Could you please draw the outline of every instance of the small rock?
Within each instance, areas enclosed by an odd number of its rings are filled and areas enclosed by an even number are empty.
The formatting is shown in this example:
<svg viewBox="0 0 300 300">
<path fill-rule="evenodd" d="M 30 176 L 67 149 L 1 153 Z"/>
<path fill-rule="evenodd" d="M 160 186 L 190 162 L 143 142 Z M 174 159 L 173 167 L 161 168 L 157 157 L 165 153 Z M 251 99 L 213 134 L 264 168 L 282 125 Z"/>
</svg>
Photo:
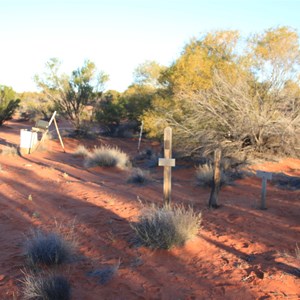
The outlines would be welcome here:
<svg viewBox="0 0 300 300">
<path fill-rule="evenodd" d="M 5 275 L 1 274 L 0 275 L 0 281 L 2 281 L 7 277 Z"/>
</svg>

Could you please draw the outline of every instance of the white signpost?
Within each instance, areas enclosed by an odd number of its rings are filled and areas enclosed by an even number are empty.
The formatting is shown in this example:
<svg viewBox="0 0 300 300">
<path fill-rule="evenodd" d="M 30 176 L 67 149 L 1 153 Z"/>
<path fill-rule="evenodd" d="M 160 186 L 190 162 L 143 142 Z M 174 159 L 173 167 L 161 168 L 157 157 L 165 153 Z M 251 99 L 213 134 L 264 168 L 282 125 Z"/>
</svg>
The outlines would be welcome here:
<svg viewBox="0 0 300 300">
<path fill-rule="evenodd" d="M 175 159 L 172 159 L 172 130 L 170 127 L 166 127 L 164 131 L 164 158 L 159 158 L 159 160 L 158 165 L 164 167 L 164 178 L 163 185 L 164 201 L 166 205 L 169 205 L 171 201 L 171 168 L 175 166 Z"/>
<path fill-rule="evenodd" d="M 267 209 L 266 206 L 266 194 L 267 180 L 271 180 L 272 178 L 272 173 L 258 170 L 256 172 L 256 176 L 260 178 L 262 178 L 262 183 L 261 200 L 261 207 L 259 207 L 263 210 Z"/>
</svg>

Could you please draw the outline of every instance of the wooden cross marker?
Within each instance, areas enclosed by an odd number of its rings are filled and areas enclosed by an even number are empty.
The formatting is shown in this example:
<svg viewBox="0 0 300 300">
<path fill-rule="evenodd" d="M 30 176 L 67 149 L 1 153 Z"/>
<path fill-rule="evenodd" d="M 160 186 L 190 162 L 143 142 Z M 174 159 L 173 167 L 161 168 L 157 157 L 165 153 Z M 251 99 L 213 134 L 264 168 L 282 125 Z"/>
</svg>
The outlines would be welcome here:
<svg viewBox="0 0 300 300">
<path fill-rule="evenodd" d="M 172 153 L 172 130 L 170 127 L 166 127 L 164 131 L 164 158 L 160 158 L 159 161 L 158 165 L 164 167 L 164 181 L 163 185 L 164 201 L 166 205 L 169 205 L 171 201 L 171 167 L 175 167 L 175 159 L 171 159 Z"/>
<path fill-rule="evenodd" d="M 272 178 L 272 173 L 258 170 L 257 172 L 256 170 L 256 176 L 260 178 L 262 178 L 262 183 L 261 200 L 261 207 L 259 207 L 263 210 L 267 209 L 266 206 L 266 192 L 267 180 L 271 180 Z"/>
</svg>

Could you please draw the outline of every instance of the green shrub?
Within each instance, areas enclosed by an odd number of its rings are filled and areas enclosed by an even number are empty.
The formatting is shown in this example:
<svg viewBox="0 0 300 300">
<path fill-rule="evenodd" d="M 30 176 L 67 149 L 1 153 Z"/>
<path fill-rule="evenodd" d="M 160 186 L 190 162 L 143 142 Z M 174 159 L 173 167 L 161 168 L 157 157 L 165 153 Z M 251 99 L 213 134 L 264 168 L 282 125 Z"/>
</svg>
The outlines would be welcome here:
<svg viewBox="0 0 300 300">
<path fill-rule="evenodd" d="M 29 273 L 25 273 L 25 277 L 22 281 L 23 287 L 23 299 L 26 300 L 67 300 L 71 299 L 71 289 L 70 284 L 66 278 L 62 276 L 54 275 L 36 275 Z"/>
<path fill-rule="evenodd" d="M 116 147 L 108 147 L 102 146 L 99 148 L 95 148 L 93 152 L 88 155 L 85 159 L 85 163 L 84 163 L 86 167 L 93 167 L 97 166 L 110 167 L 117 167 L 121 169 L 125 169 L 125 168 L 129 167 L 130 163 L 128 155 Z"/>
<path fill-rule="evenodd" d="M 71 241 L 67 241 L 58 234 L 53 232 L 45 233 L 39 230 L 37 230 L 32 232 L 31 236 L 27 240 L 25 244 L 25 255 L 29 266 L 34 267 L 38 265 L 45 265 L 50 266 L 55 265 L 59 265 L 65 262 L 69 261 L 73 253 L 73 248 L 74 246 Z"/>
<path fill-rule="evenodd" d="M 18 107 L 19 107 L 20 99 L 15 99 L 15 93 L 12 88 L 5 86 L 1 86 L 0 84 L 0 126 L 6 121 L 10 119 Z"/>
<path fill-rule="evenodd" d="M 197 233 L 200 227 L 201 219 L 201 213 L 196 214 L 190 206 L 187 210 L 182 206 L 176 206 L 172 208 L 167 206 L 160 208 L 154 206 L 141 214 L 137 223 L 132 223 L 131 226 L 135 232 L 138 240 L 143 245 L 155 249 L 169 249 L 175 246 L 183 246 L 186 241 L 194 237 Z"/>
</svg>

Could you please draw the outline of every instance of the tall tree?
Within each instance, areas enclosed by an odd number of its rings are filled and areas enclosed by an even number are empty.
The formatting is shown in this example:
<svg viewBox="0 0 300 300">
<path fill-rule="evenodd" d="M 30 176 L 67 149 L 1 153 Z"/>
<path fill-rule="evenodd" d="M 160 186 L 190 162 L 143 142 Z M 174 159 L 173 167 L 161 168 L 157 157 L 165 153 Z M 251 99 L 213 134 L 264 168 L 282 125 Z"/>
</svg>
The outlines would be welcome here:
<svg viewBox="0 0 300 300">
<path fill-rule="evenodd" d="M 53 101 L 57 108 L 70 119 L 76 130 L 80 129 L 82 125 L 84 117 L 84 109 L 86 105 L 102 92 L 105 83 L 108 79 L 108 75 L 103 72 L 97 72 L 95 65 L 92 61 L 86 60 L 81 68 L 74 70 L 70 76 L 59 73 L 61 62 L 56 58 L 51 58 L 46 64 L 46 72 L 42 76 L 36 75 L 35 80 L 38 86 L 48 98 L 50 102 Z"/>
<path fill-rule="evenodd" d="M 281 89 L 288 80 L 295 80 L 299 81 L 300 51 L 299 44 L 299 37 L 296 31 L 288 27 L 278 27 L 276 28 L 271 28 L 264 31 L 263 33 L 254 35 L 249 41 L 249 47 L 250 51 L 249 55 L 251 59 L 251 67 L 253 72 L 256 76 L 258 81 L 267 83 L 270 89 Z"/>
<path fill-rule="evenodd" d="M 133 76 L 134 74 L 134 78 L 135 84 L 136 84 L 140 86 L 146 86 L 154 88 L 158 88 L 161 87 L 160 79 L 161 75 L 166 68 L 166 67 L 161 65 L 155 61 L 146 61 L 138 66 L 135 70 Z"/>
<path fill-rule="evenodd" d="M 171 67 L 167 69 L 162 77 L 167 88 L 172 91 L 160 99 L 144 114 L 145 128 L 153 136 L 158 135 L 162 125 L 169 125 L 173 127 L 174 137 L 174 147 L 185 155 L 211 153 L 217 148 L 222 148 L 224 154 L 229 156 L 243 153 L 276 153 L 299 156 L 300 121 L 299 86 L 299 47 L 298 36 L 294 30 L 285 27 L 270 29 L 250 40 L 248 46 L 244 49 L 251 49 L 247 53 L 238 48 L 238 32 L 219 32 L 209 33 L 197 40 L 192 40 L 184 49 L 182 54 Z"/>
</svg>

